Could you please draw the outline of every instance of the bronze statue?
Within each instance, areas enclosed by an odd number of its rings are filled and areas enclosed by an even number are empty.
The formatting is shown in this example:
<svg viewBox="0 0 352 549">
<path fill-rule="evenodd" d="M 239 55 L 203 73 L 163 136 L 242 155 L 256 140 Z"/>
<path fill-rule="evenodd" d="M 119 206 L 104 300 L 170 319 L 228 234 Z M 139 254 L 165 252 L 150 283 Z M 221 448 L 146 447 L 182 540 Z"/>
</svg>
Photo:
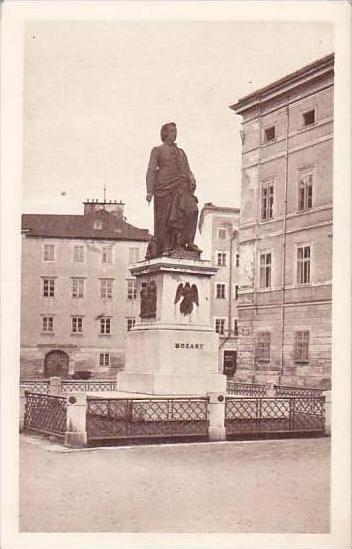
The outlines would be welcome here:
<svg viewBox="0 0 352 549">
<path fill-rule="evenodd" d="M 186 154 L 176 145 L 175 141 L 177 134 L 176 126 L 173 122 L 161 126 L 161 138 L 163 144 L 152 149 L 146 177 L 147 192 L 146 199 L 149 203 L 154 197 L 154 232 L 155 248 L 149 250 L 148 258 L 164 255 L 169 255 L 174 251 L 181 251 L 196 252 L 199 258 L 200 250 L 194 243 L 198 216 L 197 198 L 193 195 L 196 188 L 195 179 L 190 169 Z"/>
</svg>

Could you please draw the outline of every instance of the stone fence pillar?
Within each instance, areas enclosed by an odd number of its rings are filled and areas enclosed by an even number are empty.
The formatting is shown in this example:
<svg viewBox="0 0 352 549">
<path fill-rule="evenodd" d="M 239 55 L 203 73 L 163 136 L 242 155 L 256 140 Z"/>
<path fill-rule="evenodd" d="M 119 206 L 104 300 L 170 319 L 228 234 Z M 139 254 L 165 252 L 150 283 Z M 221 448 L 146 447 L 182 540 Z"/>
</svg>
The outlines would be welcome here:
<svg viewBox="0 0 352 549">
<path fill-rule="evenodd" d="M 49 380 L 48 394 L 53 395 L 59 396 L 61 393 L 62 388 L 61 385 L 62 385 L 60 377 L 50 377 Z"/>
<path fill-rule="evenodd" d="M 226 439 L 225 420 L 225 395 L 221 393 L 217 392 L 208 392 L 207 395 L 209 398 L 208 416 L 209 422 L 209 440 L 213 441 Z"/>
<path fill-rule="evenodd" d="M 82 447 L 87 446 L 86 418 L 87 402 L 86 393 L 78 392 L 67 398 L 67 426 L 66 428 L 64 444 L 69 447 Z"/>
</svg>

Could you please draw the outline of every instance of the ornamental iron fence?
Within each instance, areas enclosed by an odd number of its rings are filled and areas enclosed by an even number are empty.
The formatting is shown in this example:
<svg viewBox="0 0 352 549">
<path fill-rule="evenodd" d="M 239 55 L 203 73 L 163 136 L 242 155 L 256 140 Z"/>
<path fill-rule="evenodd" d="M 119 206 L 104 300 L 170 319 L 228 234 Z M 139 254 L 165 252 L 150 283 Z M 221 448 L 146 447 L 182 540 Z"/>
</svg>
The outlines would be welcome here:
<svg viewBox="0 0 352 549">
<path fill-rule="evenodd" d="M 88 441 L 108 439 L 137 439 L 160 438 L 208 437 L 208 398 L 162 398 L 148 399 L 144 398 L 126 399 L 87 397 L 87 414 L 86 425 Z"/>
<path fill-rule="evenodd" d="M 226 389 L 227 394 L 233 395 L 240 394 L 238 395 L 259 396 L 257 397 L 265 396 L 267 388 L 266 385 L 257 384 L 245 383 L 236 382 L 232 380 L 227 380 L 227 384 Z"/>
<path fill-rule="evenodd" d="M 52 395 L 31 392 L 25 391 L 26 400 L 25 404 L 24 425 L 24 429 L 32 430 L 64 436 L 66 431 L 67 417 L 67 405 L 66 398 Z"/>
<path fill-rule="evenodd" d="M 117 382 L 110 380 L 62 380 L 58 387 L 62 393 L 87 392 L 107 392 L 117 391 Z M 28 390 L 32 392 L 46 394 L 50 392 L 50 379 L 43 379 L 39 380 L 20 380 L 20 387 Z"/>
<path fill-rule="evenodd" d="M 31 392 L 36 393 L 47 394 L 49 391 L 49 379 L 41 379 L 39 380 L 21 380 L 20 383 L 20 387 Z"/>
<path fill-rule="evenodd" d="M 83 381 L 79 380 L 75 381 L 71 380 L 62 380 L 62 392 L 72 393 L 73 392 L 96 392 L 117 391 L 117 383 L 113 381 L 107 380 L 91 380 Z"/>
<path fill-rule="evenodd" d="M 283 433 L 312 432 L 323 433 L 325 426 L 325 396 L 318 397 L 291 397 L 281 398 L 277 397 L 255 398 L 226 397 L 225 410 L 225 426 L 227 436 L 246 435 L 257 435 L 271 433 Z"/>
<path fill-rule="evenodd" d="M 322 396 L 324 389 L 320 388 L 314 388 L 294 386 L 278 385 L 274 385 L 274 388 L 276 396 L 299 396 L 304 397 L 302 396 L 309 397 Z"/>
</svg>

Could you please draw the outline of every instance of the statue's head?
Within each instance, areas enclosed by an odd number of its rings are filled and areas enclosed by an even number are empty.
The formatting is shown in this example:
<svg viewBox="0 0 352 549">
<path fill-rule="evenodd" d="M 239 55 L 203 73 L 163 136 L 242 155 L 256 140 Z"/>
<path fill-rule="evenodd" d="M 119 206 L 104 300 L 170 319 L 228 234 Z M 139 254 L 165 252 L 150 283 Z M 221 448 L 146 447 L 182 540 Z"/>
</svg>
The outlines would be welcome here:
<svg viewBox="0 0 352 549">
<path fill-rule="evenodd" d="M 177 131 L 176 127 L 176 124 L 173 122 L 169 122 L 171 123 L 164 124 L 161 128 L 160 134 L 162 142 L 166 141 L 168 137 L 172 137 L 173 142 L 176 138 Z"/>
</svg>

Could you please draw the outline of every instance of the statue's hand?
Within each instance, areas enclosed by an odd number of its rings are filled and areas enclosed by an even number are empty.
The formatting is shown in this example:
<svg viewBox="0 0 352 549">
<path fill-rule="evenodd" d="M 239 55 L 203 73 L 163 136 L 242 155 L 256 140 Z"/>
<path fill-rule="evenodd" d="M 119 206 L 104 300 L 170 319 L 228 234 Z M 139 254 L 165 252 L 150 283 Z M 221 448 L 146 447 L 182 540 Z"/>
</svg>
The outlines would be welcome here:
<svg viewBox="0 0 352 549">
<path fill-rule="evenodd" d="M 146 197 L 146 201 L 149 203 L 151 202 L 153 195 L 152 193 L 147 193 Z"/>
</svg>

